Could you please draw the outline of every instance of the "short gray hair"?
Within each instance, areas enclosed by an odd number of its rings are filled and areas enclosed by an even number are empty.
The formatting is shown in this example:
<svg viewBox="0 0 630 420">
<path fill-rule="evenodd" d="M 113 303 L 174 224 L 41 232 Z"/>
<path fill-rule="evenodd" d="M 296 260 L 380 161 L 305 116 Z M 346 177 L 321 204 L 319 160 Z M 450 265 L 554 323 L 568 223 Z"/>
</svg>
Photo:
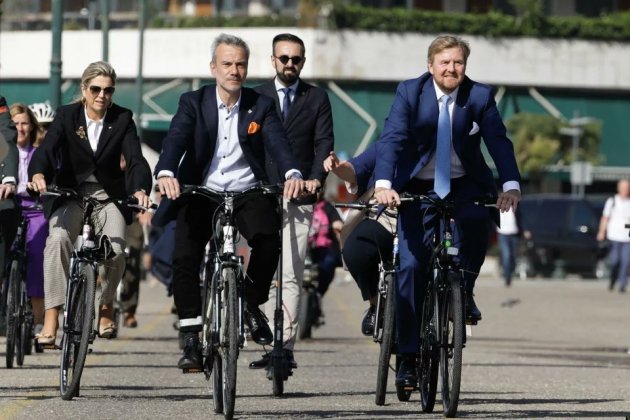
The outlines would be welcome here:
<svg viewBox="0 0 630 420">
<path fill-rule="evenodd" d="M 211 49 L 211 62 L 216 64 L 216 51 L 219 45 L 223 44 L 232 46 L 243 49 L 245 52 L 247 62 L 249 60 L 250 52 L 249 48 L 246 42 L 237 36 L 222 33 L 214 39 Z"/>
<path fill-rule="evenodd" d="M 115 71 L 109 62 L 101 61 L 90 63 L 84 71 L 81 78 L 81 86 L 87 87 L 92 80 L 98 76 L 102 76 L 111 78 L 113 85 L 115 85 L 117 76 Z"/>
</svg>

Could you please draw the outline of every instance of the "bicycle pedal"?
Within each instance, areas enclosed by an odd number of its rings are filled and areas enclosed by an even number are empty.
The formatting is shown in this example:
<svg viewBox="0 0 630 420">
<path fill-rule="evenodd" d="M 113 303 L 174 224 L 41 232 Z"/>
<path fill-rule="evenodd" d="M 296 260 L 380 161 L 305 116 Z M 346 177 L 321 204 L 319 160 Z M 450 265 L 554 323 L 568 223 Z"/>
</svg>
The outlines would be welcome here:
<svg viewBox="0 0 630 420">
<path fill-rule="evenodd" d="M 190 374 L 203 373 L 203 369 L 201 368 L 189 368 L 185 369 L 182 369 L 182 373 L 186 374 Z"/>
<path fill-rule="evenodd" d="M 470 325 L 475 326 L 473 325 L 478 325 L 478 321 L 474 320 L 466 320 L 466 325 Z"/>
<path fill-rule="evenodd" d="M 40 344 L 41 348 L 44 350 L 59 350 L 62 348 L 53 343 L 49 344 Z"/>
</svg>

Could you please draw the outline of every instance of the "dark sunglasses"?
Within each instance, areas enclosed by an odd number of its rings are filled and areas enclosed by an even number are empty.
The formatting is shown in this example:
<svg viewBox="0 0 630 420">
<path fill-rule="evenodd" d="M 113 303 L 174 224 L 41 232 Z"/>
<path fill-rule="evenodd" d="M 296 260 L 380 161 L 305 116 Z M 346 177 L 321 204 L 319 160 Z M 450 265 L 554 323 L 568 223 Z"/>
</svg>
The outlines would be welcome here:
<svg viewBox="0 0 630 420">
<path fill-rule="evenodd" d="M 303 57 L 299 56 L 294 56 L 290 57 L 286 55 L 284 55 L 277 57 L 278 56 L 273 56 L 277 59 L 284 65 L 286 65 L 290 59 L 292 61 L 294 65 L 298 65 L 303 61 Z"/>
<path fill-rule="evenodd" d="M 104 90 L 105 95 L 111 95 L 115 92 L 115 87 L 112 86 L 103 88 L 99 86 L 94 85 L 90 85 L 89 88 L 90 92 L 95 96 L 100 94 L 102 89 L 103 92 Z"/>
</svg>

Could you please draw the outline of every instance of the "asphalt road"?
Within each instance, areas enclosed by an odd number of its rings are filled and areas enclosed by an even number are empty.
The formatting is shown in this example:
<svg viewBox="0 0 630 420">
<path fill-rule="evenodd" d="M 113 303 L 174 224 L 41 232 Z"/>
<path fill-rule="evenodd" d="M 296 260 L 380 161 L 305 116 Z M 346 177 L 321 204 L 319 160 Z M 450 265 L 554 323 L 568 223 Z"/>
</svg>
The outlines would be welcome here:
<svg viewBox="0 0 630 420">
<path fill-rule="evenodd" d="M 627 418 L 630 414 L 630 295 L 607 291 L 606 282 L 574 279 L 518 281 L 509 289 L 490 274 L 478 279 L 476 299 L 485 318 L 473 331 L 465 351 L 459 417 L 475 418 Z M 27 356 L 23 367 L 11 369 L 0 367 L 0 419 L 180 419 L 223 418 L 213 414 L 210 387 L 201 373 L 184 375 L 175 367 L 179 354 L 169 302 L 161 285 L 149 281 L 142 284 L 138 329 L 123 329 L 117 340 L 97 340 L 88 358 L 82 381 L 81 396 L 69 402 L 60 400 L 58 389 L 59 351 Z M 261 371 L 248 370 L 247 365 L 261 354 L 261 348 L 253 343 L 240 354 L 235 419 L 378 419 L 441 418 L 439 400 L 434 414 L 421 414 L 417 393 L 407 402 L 398 402 L 394 391 L 392 374 L 385 407 L 375 406 L 374 399 L 378 346 L 360 334 L 359 325 L 365 308 L 354 282 L 344 282 L 341 274 L 325 298 L 326 325 L 314 331 L 314 338 L 298 343 L 295 354 L 299 367 L 285 385 L 285 395 L 281 398 L 271 397 L 272 386 Z M 0 339 L 0 361 L 4 367 L 5 340 Z"/>
</svg>

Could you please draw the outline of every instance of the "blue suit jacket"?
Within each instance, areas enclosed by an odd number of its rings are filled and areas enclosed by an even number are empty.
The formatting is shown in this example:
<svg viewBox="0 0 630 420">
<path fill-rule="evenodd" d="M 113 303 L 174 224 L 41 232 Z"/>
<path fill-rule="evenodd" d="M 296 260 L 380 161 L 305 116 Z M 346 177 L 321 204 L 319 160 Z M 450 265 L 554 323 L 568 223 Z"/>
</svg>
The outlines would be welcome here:
<svg viewBox="0 0 630 420">
<path fill-rule="evenodd" d="M 374 176 L 374 170 L 376 162 L 376 143 L 373 143 L 360 154 L 350 159 L 349 161 L 354 168 L 358 190 L 357 195 L 360 196 L 370 188 L 374 186 L 375 181 Z"/>
<path fill-rule="evenodd" d="M 174 172 L 180 184 L 201 185 L 207 175 L 216 146 L 218 129 L 218 109 L 215 85 L 207 85 L 198 90 L 185 93 L 180 97 L 178 109 L 171 122 L 168 134 L 164 140 L 161 154 L 155 169 L 156 176 L 162 169 Z M 265 151 L 275 159 L 282 174 L 299 167 L 290 151 L 284 128 L 277 115 L 273 100 L 248 88 L 242 88 L 240 101 L 238 125 L 239 142 L 244 155 L 258 181 L 269 182 L 265 167 Z M 159 226 L 176 217 L 171 200 L 164 199 L 154 217 L 154 223 Z"/>
<path fill-rule="evenodd" d="M 431 73 L 427 72 L 418 78 L 400 83 L 382 134 L 377 144 L 378 158 L 375 169 L 375 180 L 392 180 L 392 188 L 398 191 L 404 190 L 404 185 L 427 164 L 435 150 L 439 109 L 435 90 Z M 454 148 L 467 174 L 479 187 L 483 193 L 496 193 L 496 188 L 491 171 L 484 159 L 480 145 L 482 137 L 497 168 L 501 183 L 508 181 L 521 181 L 514 155 L 513 146 L 506 134 L 506 129 L 500 116 L 490 87 L 473 81 L 466 77 L 459 89 L 452 117 L 452 139 Z M 480 130 L 471 134 L 474 124 L 475 122 Z"/>
</svg>

